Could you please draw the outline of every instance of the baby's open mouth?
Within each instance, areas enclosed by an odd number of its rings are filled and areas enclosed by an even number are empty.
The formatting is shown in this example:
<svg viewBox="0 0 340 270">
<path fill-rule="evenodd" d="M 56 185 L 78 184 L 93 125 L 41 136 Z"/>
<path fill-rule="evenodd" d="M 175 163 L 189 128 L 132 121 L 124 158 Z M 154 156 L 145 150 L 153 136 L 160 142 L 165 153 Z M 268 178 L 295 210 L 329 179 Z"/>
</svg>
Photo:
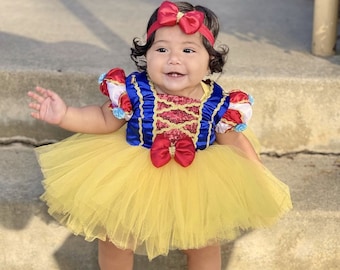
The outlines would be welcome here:
<svg viewBox="0 0 340 270">
<path fill-rule="evenodd" d="M 166 74 L 167 76 L 172 77 L 179 77 L 184 75 L 184 74 L 176 72 L 170 72 Z"/>
</svg>

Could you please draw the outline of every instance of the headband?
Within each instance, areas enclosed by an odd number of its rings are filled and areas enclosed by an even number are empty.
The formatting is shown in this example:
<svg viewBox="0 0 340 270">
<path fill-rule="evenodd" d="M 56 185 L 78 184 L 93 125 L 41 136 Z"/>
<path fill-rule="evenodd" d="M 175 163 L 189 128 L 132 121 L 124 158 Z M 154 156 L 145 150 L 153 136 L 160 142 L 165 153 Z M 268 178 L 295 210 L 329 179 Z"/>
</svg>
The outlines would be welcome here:
<svg viewBox="0 0 340 270">
<path fill-rule="evenodd" d="M 193 34 L 197 32 L 201 33 L 210 43 L 213 47 L 215 39 L 213 35 L 209 29 L 203 24 L 204 18 L 204 13 L 196 10 L 185 13 L 180 12 L 177 6 L 173 3 L 168 1 L 164 1 L 160 6 L 158 10 L 157 16 L 157 20 L 151 25 L 147 32 L 147 39 L 149 39 L 152 34 L 157 30 L 162 27 L 169 26 L 174 26 L 178 24 L 181 29 L 184 33 L 189 35 Z"/>
</svg>

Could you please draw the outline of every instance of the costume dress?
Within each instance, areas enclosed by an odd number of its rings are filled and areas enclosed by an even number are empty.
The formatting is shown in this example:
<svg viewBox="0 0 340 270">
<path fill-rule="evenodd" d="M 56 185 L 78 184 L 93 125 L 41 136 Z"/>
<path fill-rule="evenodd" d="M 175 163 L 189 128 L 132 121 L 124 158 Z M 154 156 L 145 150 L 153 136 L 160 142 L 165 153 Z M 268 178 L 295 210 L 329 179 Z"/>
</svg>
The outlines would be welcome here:
<svg viewBox="0 0 340 270">
<path fill-rule="evenodd" d="M 135 72 L 126 77 L 121 69 L 112 69 L 100 79 L 100 90 L 111 99 L 112 117 L 125 118 L 128 123 L 114 133 L 104 135 L 76 134 L 60 142 L 37 148 L 36 152 L 45 178 L 43 182 L 46 191 L 41 197 L 48 205 L 50 214 L 75 234 L 83 235 L 88 242 L 96 239 L 109 240 L 122 249 L 131 249 L 138 253 L 147 254 L 150 260 L 159 255 L 166 255 L 170 250 L 200 248 L 217 242 L 221 243 L 234 239 L 244 230 L 266 227 L 271 225 L 292 206 L 288 187 L 274 176 L 262 165 L 245 157 L 240 150 L 227 145 L 216 144 L 216 133 L 230 130 L 243 131 L 251 115 L 252 98 L 238 89 L 227 94 L 217 83 L 202 83 L 205 93 L 200 100 L 184 97 L 157 93 L 146 72 Z"/>
</svg>

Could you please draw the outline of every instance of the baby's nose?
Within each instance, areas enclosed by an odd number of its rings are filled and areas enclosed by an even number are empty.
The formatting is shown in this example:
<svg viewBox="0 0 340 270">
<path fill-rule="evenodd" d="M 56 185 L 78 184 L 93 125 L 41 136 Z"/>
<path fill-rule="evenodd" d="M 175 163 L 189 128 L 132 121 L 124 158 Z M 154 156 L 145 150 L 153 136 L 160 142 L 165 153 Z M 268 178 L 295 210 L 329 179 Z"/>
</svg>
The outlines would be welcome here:
<svg viewBox="0 0 340 270">
<path fill-rule="evenodd" d="M 179 53 L 175 52 L 171 52 L 169 55 L 168 64 L 170 64 L 174 65 L 179 64 L 181 63 L 181 59 L 180 58 Z"/>
</svg>

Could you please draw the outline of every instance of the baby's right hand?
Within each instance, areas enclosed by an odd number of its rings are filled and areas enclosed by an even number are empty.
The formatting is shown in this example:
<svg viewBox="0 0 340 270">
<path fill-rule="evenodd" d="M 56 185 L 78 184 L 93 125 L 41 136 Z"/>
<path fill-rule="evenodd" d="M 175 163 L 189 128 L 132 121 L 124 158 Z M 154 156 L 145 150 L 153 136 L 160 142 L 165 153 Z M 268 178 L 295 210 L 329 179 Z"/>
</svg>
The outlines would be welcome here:
<svg viewBox="0 0 340 270">
<path fill-rule="evenodd" d="M 67 111 L 67 107 L 64 101 L 54 92 L 40 87 L 36 87 L 35 91 L 28 91 L 28 95 L 33 101 L 29 103 L 29 107 L 34 110 L 31 114 L 32 117 L 46 122 L 51 124 L 58 125 L 60 124 Z"/>
</svg>

